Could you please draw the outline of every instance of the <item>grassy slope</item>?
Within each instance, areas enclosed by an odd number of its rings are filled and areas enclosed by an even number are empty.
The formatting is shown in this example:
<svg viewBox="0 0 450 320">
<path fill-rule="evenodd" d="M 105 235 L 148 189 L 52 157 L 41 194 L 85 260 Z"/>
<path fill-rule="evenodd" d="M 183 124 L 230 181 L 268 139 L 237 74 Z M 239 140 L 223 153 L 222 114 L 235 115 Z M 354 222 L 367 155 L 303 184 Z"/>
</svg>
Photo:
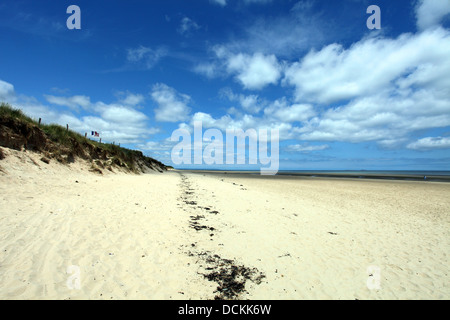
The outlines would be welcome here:
<svg viewBox="0 0 450 320">
<path fill-rule="evenodd" d="M 98 166 L 102 168 L 110 168 L 109 166 L 114 165 L 122 167 L 134 172 L 139 172 L 140 164 L 159 169 L 166 170 L 166 166 L 157 160 L 144 156 L 141 151 L 132 150 L 120 147 L 116 145 L 99 143 L 88 139 L 78 133 L 56 124 L 43 124 L 39 125 L 38 121 L 31 118 L 24 114 L 21 110 L 12 108 L 9 104 L 0 103 L 0 124 L 5 122 L 12 123 L 16 126 L 26 127 L 31 130 L 41 130 L 49 141 L 52 142 L 52 147 L 48 148 L 48 142 L 44 150 L 37 151 L 46 151 L 46 155 L 55 158 L 60 162 L 64 162 L 60 156 L 63 155 L 68 155 L 73 158 L 77 156 L 91 161 Z"/>
</svg>

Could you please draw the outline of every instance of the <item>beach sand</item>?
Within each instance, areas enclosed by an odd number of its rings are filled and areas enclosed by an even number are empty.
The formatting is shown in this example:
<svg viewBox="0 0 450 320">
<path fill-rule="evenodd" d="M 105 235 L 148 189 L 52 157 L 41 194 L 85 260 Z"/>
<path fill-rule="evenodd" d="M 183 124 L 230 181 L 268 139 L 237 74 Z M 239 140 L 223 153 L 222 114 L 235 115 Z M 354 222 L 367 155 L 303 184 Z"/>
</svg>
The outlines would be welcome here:
<svg viewBox="0 0 450 320">
<path fill-rule="evenodd" d="M 38 154 L 2 149 L 7 158 L 0 161 L 0 299 L 268 299 L 449 299 L 450 205 L 450 187 L 449 183 L 350 179 L 254 177 L 230 174 L 207 174 L 171 171 L 161 174 L 90 173 L 87 166 L 77 162 L 67 167 L 56 163 L 44 164 Z"/>
</svg>

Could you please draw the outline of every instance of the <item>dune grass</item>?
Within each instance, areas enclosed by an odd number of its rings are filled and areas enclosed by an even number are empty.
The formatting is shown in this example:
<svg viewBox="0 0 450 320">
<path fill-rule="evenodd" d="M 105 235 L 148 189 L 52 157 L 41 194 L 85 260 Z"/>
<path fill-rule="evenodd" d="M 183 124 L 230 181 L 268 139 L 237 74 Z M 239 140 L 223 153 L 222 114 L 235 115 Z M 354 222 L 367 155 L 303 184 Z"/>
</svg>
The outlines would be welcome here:
<svg viewBox="0 0 450 320">
<path fill-rule="evenodd" d="M 119 161 L 116 162 L 122 166 L 124 165 L 134 172 L 136 168 L 134 163 L 136 159 L 140 158 L 160 163 L 158 161 L 142 155 L 142 152 L 121 147 L 117 145 L 93 141 L 78 133 L 60 125 L 54 124 L 41 124 L 36 120 L 24 114 L 22 110 L 13 108 L 9 104 L 1 102 L 0 105 L 0 119 L 4 119 L 8 118 L 12 119 L 16 119 L 23 123 L 33 126 L 38 126 L 47 135 L 48 139 L 65 147 L 72 148 L 75 140 L 78 144 L 91 147 L 105 152 Z"/>
<path fill-rule="evenodd" d="M 0 118 L 6 117 L 15 118 L 21 120 L 25 122 L 34 124 L 38 125 L 38 122 L 29 117 L 24 114 L 22 110 L 13 108 L 9 104 L 1 102 L 0 105 Z"/>
<path fill-rule="evenodd" d="M 24 114 L 22 110 L 13 108 L 9 104 L 5 103 L 0 103 L 0 117 L 8 117 L 13 119 L 17 119 L 23 123 L 38 126 L 48 137 L 52 141 L 60 144 L 66 146 L 70 146 L 70 137 L 81 143 L 89 141 L 85 137 L 78 133 L 56 124 L 42 124 L 42 122 L 40 126 L 38 121 Z"/>
</svg>

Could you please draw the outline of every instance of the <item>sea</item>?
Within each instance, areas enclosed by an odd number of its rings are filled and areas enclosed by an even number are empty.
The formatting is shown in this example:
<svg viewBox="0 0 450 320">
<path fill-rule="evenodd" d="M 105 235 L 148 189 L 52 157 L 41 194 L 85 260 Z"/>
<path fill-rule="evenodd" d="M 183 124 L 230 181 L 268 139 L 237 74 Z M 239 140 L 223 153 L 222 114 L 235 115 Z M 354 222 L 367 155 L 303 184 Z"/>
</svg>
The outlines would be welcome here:
<svg viewBox="0 0 450 320">
<path fill-rule="evenodd" d="M 401 180 L 421 181 L 450 182 L 450 171 L 417 170 L 397 170 L 393 171 L 377 170 L 281 170 L 275 175 L 279 177 L 305 177 L 318 178 L 322 177 L 331 178 L 342 178 L 365 179 Z M 202 173 L 231 174 L 245 174 L 253 176 L 260 175 L 260 171 L 252 170 L 248 171 L 232 170 L 197 170 L 185 170 L 188 171 Z"/>
<path fill-rule="evenodd" d="M 400 170 L 392 171 L 370 170 L 314 170 L 310 171 L 304 170 L 283 170 L 278 172 L 278 175 L 308 176 L 313 177 L 324 177 L 347 178 L 374 179 L 408 180 L 422 181 L 433 181 L 450 182 L 450 171 L 441 171 L 419 170 Z"/>
</svg>

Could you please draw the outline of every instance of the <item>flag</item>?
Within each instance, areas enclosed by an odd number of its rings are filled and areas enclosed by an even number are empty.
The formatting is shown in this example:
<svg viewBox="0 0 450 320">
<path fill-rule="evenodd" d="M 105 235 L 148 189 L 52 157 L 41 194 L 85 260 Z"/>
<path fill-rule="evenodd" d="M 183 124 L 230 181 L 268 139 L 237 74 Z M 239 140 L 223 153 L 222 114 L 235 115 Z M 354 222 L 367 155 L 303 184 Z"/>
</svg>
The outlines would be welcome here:
<svg viewBox="0 0 450 320">
<path fill-rule="evenodd" d="M 100 134 L 99 133 L 95 131 L 91 131 L 91 135 L 95 137 L 99 137 Z"/>
</svg>

